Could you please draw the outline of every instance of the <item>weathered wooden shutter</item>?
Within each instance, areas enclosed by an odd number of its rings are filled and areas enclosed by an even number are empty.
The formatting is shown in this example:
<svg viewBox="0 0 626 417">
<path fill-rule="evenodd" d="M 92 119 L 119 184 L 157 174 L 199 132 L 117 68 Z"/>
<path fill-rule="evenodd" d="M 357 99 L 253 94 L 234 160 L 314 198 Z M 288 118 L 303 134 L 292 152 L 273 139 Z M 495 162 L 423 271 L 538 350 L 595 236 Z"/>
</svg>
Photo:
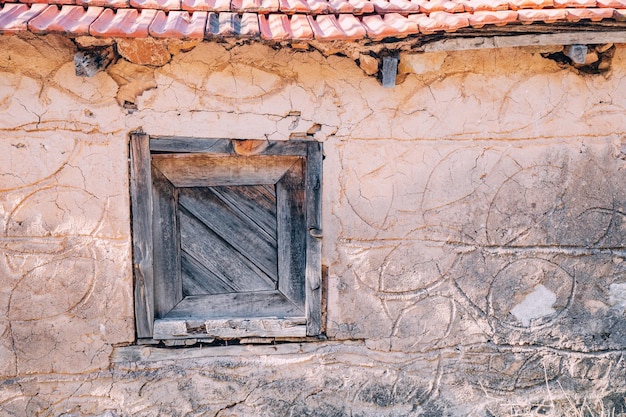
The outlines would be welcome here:
<svg viewBox="0 0 626 417">
<path fill-rule="evenodd" d="M 137 280 L 136 302 L 149 304 L 138 308 L 138 336 L 162 339 L 210 336 L 221 337 L 268 336 L 301 336 L 318 334 L 321 330 L 321 294 L 319 228 L 319 191 L 321 172 L 314 164 L 321 164 L 320 145 L 301 142 L 271 143 L 260 155 L 242 156 L 234 154 L 230 141 L 218 140 L 154 139 L 150 140 L 150 169 L 143 168 L 146 158 L 132 164 L 133 171 L 145 177 L 133 184 L 133 193 L 146 195 L 151 201 L 143 201 L 140 196 L 133 196 L 133 215 L 152 211 L 150 221 L 139 222 L 140 229 L 134 228 L 135 264 L 148 266 L 136 276 L 155 276 L 152 291 Z M 132 137 L 132 148 L 139 148 L 146 135 Z M 152 249 L 147 258 L 141 247 L 151 238 Z M 148 322 L 153 311 L 154 328 Z M 310 153 L 313 161 L 307 159 Z"/>
<path fill-rule="evenodd" d="M 180 189 L 178 203 L 179 213 L 183 296 L 276 290 L 278 283 L 278 267 L 276 225 L 276 204 L 275 185 L 248 186 L 198 187 Z"/>
</svg>

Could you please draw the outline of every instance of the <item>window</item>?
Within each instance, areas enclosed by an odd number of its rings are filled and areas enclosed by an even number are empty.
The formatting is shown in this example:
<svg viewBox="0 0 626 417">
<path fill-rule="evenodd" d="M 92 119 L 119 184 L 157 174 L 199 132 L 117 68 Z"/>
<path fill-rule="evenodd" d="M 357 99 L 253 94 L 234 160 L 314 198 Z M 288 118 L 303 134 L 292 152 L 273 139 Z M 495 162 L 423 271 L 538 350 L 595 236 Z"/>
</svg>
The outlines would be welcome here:
<svg viewBox="0 0 626 417">
<path fill-rule="evenodd" d="M 286 337 L 314 336 L 321 334 L 321 145 L 316 142 L 295 141 L 281 142 L 153 137 L 143 133 L 132 133 L 131 138 L 131 200 L 132 204 L 136 324 L 138 337 L 162 340 L 195 338 Z"/>
</svg>

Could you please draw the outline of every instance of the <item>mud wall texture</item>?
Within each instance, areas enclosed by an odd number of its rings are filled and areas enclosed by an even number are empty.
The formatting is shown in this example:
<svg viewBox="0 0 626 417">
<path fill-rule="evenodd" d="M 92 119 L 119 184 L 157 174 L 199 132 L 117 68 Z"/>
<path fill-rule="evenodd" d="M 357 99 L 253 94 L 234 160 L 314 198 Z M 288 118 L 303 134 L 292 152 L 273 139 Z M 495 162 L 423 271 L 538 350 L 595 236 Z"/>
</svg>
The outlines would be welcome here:
<svg viewBox="0 0 626 417">
<path fill-rule="evenodd" d="M 483 416 L 570 415 L 584 407 L 626 414 L 626 322 L 626 169 L 625 110 L 626 48 L 617 46 L 610 71 L 600 75 L 583 74 L 542 57 L 540 48 L 401 55 L 402 84 L 386 90 L 348 57 L 251 45 L 118 42 L 122 59 L 90 79 L 74 75 L 75 42 L 60 37 L 0 36 L 0 416 L 406 416 Z M 128 134 L 140 127 L 148 134 L 194 137 L 285 140 L 308 138 L 324 142 L 323 263 L 327 267 L 326 342 L 168 349 L 145 346 L 133 348 L 134 336 L 128 159 Z M 147 51 L 160 62 L 143 62 L 137 51 Z"/>
</svg>

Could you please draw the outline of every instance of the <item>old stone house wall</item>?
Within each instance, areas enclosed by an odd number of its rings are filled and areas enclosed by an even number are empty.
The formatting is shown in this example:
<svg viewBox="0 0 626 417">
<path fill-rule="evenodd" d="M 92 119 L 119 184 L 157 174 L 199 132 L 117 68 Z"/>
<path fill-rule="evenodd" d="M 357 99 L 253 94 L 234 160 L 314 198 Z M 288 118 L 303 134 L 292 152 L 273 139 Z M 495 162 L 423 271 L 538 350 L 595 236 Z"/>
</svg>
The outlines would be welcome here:
<svg viewBox="0 0 626 417">
<path fill-rule="evenodd" d="M 74 42 L 58 36 L 0 36 L 0 415 L 36 416 L 275 416 L 531 415 L 563 409 L 582 402 L 624 412 L 626 327 L 623 314 L 626 307 L 625 250 L 626 183 L 624 135 L 626 49 L 617 46 L 609 72 L 595 76 L 564 68 L 532 48 L 401 55 L 401 85 L 385 90 L 375 78 L 366 75 L 351 58 L 263 45 L 171 44 L 163 62 L 144 67 L 122 60 L 91 78 L 74 76 Z M 134 344 L 128 154 L 129 133 L 140 128 L 152 135 L 283 140 L 306 138 L 323 141 L 323 264 L 327 267 L 326 342 L 165 349 L 144 347 L 133 361 L 120 360 L 119 348 Z"/>
</svg>

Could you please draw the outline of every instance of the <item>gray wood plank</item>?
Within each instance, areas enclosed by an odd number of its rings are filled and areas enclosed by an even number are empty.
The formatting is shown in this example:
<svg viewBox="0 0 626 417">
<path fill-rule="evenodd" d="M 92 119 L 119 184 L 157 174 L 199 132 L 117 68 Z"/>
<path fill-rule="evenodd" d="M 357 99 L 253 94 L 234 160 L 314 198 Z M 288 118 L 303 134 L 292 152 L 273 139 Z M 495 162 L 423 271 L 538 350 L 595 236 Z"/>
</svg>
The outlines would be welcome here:
<svg viewBox="0 0 626 417">
<path fill-rule="evenodd" d="M 239 212 L 239 216 L 245 216 L 252 222 L 262 229 L 265 234 L 274 241 L 277 241 L 276 228 L 276 194 L 274 185 L 263 185 L 259 186 L 237 186 L 211 187 L 212 192 L 234 210 Z"/>
<path fill-rule="evenodd" d="M 114 346 L 111 355 L 111 362 L 121 364 L 120 369 L 132 370 L 135 362 L 192 361 L 207 358 L 258 358 L 262 356 L 274 357 L 272 356 L 310 355 L 315 358 L 323 359 L 330 349 L 337 351 L 343 349 L 347 351 L 346 355 L 354 356 L 356 352 L 362 351 L 366 355 L 372 355 L 371 349 L 365 349 L 363 340 L 349 341 L 343 341 L 336 342 L 328 341 L 323 344 L 315 343 L 290 343 L 256 346 L 251 350 L 249 346 L 243 345 L 213 346 L 209 349 L 202 347 L 196 347 L 184 349 L 172 349 L 150 346 Z M 407 359 L 407 354 L 403 352 L 381 352 L 376 354 L 375 360 L 386 362 L 405 363 Z M 312 342 L 320 339 L 310 338 L 303 338 L 298 342 Z"/>
<path fill-rule="evenodd" d="M 152 160 L 154 165 L 177 187 L 199 187 L 223 185 L 259 185 L 276 183 L 293 164 L 298 162 L 300 158 L 293 156 L 238 156 L 234 157 L 199 154 L 163 154 L 153 156 Z"/>
<path fill-rule="evenodd" d="M 245 207 L 236 210 L 228 205 L 213 192 L 212 187 L 180 188 L 179 204 L 184 208 L 218 236 L 251 262 L 275 282 L 278 280 L 277 263 L 277 244 L 275 239 L 263 232 L 263 230 L 245 214 Z M 248 206 L 252 207 L 255 213 L 260 217 L 263 207 L 251 201 L 247 201 Z M 241 200 L 246 200 L 245 195 L 237 198 L 236 204 L 241 205 Z M 248 187 L 237 187 L 242 189 Z"/>
<path fill-rule="evenodd" d="M 291 141 L 271 141 L 268 146 L 261 154 L 264 155 L 289 155 L 305 157 L 307 153 L 307 147 L 306 142 L 290 140 Z"/>
<path fill-rule="evenodd" d="M 138 338 L 152 337 L 154 314 L 153 296 L 154 292 L 154 279 L 152 245 L 153 240 L 152 231 L 152 196 L 149 139 L 148 135 L 141 133 L 132 133 L 130 140 L 130 154 L 131 158 L 130 175 L 130 186 L 132 217 L 134 274 L 135 282 L 134 288 L 135 308 L 135 316 Z"/>
<path fill-rule="evenodd" d="M 275 282 L 255 265 L 228 244 L 182 207 L 179 211 L 181 243 L 181 249 L 202 264 L 214 274 L 220 277 L 237 291 L 269 290 L 275 288 Z"/>
<path fill-rule="evenodd" d="M 214 294 L 236 292 L 229 282 L 225 282 L 220 276 L 216 275 L 189 254 L 182 252 L 181 257 L 182 280 L 183 296 L 193 295 Z"/>
<path fill-rule="evenodd" d="M 199 138 L 177 137 L 150 137 L 150 150 L 153 152 L 184 153 L 198 153 L 198 152 L 214 154 L 232 154 L 232 150 L 231 141 L 226 139 L 211 139 Z"/>
<path fill-rule="evenodd" d="M 153 261 L 155 277 L 154 288 L 154 310 L 155 318 L 161 318 L 183 298 L 182 287 L 180 251 L 177 213 L 177 190 L 158 169 L 152 167 L 153 209 Z"/>
<path fill-rule="evenodd" d="M 308 232 L 306 236 L 306 283 L 305 287 L 306 297 L 307 331 L 307 335 L 317 335 L 321 333 L 323 328 L 322 317 L 322 266 L 321 262 L 322 236 L 322 163 L 323 157 L 321 144 L 316 142 L 310 142 L 305 174 L 306 188 L 306 208 L 307 228 Z"/>
<path fill-rule="evenodd" d="M 328 352 L 328 348 L 341 350 L 343 348 L 347 349 L 347 355 L 352 355 L 360 350 L 371 356 L 372 351 L 364 347 L 364 341 L 358 340 L 356 341 L 345 341 L 335 342 L 329 341 L 323 344 L 315 343 L 291 343 L 257 346 L 252 351 L 249 346 L 241 345 L 216 346 L 209 349 L 201 347 L 182 349 L 171 349 L 149 346 L 117 346 L 113 348 L 111 355 L 111 362 L 121 364 L 121 369 L 132 369 L 125 366 L 134 366 L 133 362 L 193 361 L 206 358 L 222 358 L 234 357 L 239 359 L 244 358 L 266 356 L 299 355 L 308 354 L 316 358 L 324 358 L 324 354 Z M 392 361 L 396 363 L 404 363 L 407 359 L 407 354 L 402 352 L 380 352 L 375 359 L 388 363 Z M 319 340 L 312 338 L 303 338 L 300 342 Z"/>
<path fill-rule="evenodd" d="M 208 320 L 205 322 L 206 334 L 209 336 L 227 339 L 228 338 L 253 337 L 275 337 L 279 336 L 290 337 L 302 337 L 306 336 L 306 319 L 303 317 L 298 319 L 234 319 Z"/>
<path fill-rule="evenodd" d="M 220 138 L 169 137 L 156 137 L 154 136 L 150 138 L 150 148 L 152 152 L 185 153 L 202 153 L 228 155 L 236 155 L 231 140 Z M 307 144 L 303 141 L 289 140 L 291 141 L 270 141 L 265 149 L 259 152 L 259 155 L 282 155 L 299 156 L 304 157 L 307 153 Z"/>
<path fill-rule="evenodd" d="M 568 31 L 557 33 L 513 34 L 509 33 L 501 36 L 473 36 L 469 34 L 465 37 L 458 37 L 431 42 L 425 44 L 416 50 L 426 52 L 448 51 L 482 49 L 504 48 L 509 47 L 542 46 L 584 44 L 626 43 L 626 31 L 581 31 Z M 548 32 L 554 32 L 555 28 L 553 24 L 543 29 Z M 529 30 L 528 26 L 521 27 L 524 30 Z M 512 28 L 505 28 L 510 31 Z"/>
<path fill-rule="evenodd" d="M 186 319 L 192 321 L 200 321 L 226 319 L 293 318 L 300 318 L 305 319 L 304 311 L 296 306 L 278 291 L 258 291 L 253 292 L 192 296 L 186 297 L 172 310 L 167 314 L 166 319 Z"/>
<path fill-rule="evenodd" d="M 304 308 L 305 302 L 305 282 L 306 240 L 305 198 L 304 187 L 303 168 L 302 163 L 292 167 L 276 186 L 277 199 L 278 261 L 279 282 L 278 289 L 295 304 Z"/>
</svg>

